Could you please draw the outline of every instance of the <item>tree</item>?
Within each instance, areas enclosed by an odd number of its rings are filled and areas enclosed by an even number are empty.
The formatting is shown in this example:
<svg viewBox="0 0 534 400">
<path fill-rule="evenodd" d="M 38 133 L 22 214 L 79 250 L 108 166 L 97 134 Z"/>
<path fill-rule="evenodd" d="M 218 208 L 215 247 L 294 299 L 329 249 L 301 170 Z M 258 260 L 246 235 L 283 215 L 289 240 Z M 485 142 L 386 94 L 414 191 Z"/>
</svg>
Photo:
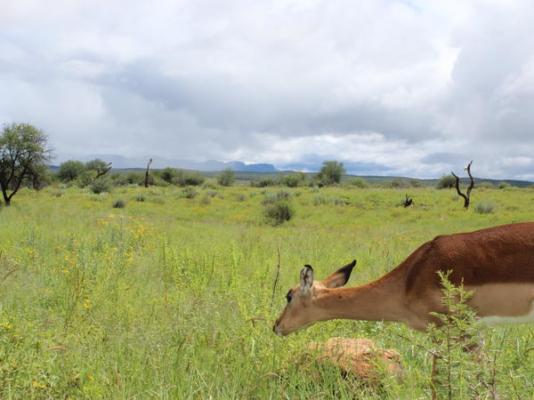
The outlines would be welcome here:
<svg viewBox="0 0 534 400">
<path fill-rule="evenodd" d="M 85 165 L 80 161 L 73 160 L 69 160 L 60 164 L 58 172 L 58 178 L 64 182 L 68 182 L 76 180 L 85 170 Z"/>
<path fill-rule="evenodd" d="M 222 186 L 230 186 L 234 183 L 235 179 L 235 174 L 233 170 L 228 168 L 224 170 L 218 175 L 217 179 L 218 183 Z"/>
<path fill-rule="evenodd" d="M 464 200 L 464 207 L 466 210 L 469 208 L 470 202 L 470 195 L 475 183 L 473 177 L 471 173 L 471 166 L 473 161 L 470 161 L 465 169 L 467 172 L 469 177 L 470 183 L 465 194 L 460 190 L 460 178 L 453 172 L 451 172 L 451 174 L 455 179 L 455 185 L 458 195 L 462 197 Z"/>
<path fill-rule="evenodd" d="M 94 179 L 97 179 L 106 174 L 110 171 L 112 167 L 112 163 L 111 162 L 107 163 L 104 161 L 100 159 L 96 159 L 91 161 L 90 161 L 85 164 L 85 168 L 89 171 L 95 171 L 96 175 Z"/>
<path fill-rule="evenodd" d="M 160 176 L 164 181 L 170 184 L 172 184 L 174 181 L 177 175 L 177 170 L 168 166 L 161 171 Z"/>
<path fill-rule="evenodd" d="M 339 183 L 343 174 L 345 173 L 345 169 L 343 163 L 335 161 L 324 161 L 321 169 L 318 175 L 319 182 L 324 185 L 329 185 Z"/>
<path fill-rule="evenodd" d="M 43 132 L 30 124 L 20 123 L 14 123 L 5 127 L 0 138 L 0 185 L 5 205 L 9 207 L 12 198 L 18 191 L 25 180 L 29 180 L 35 182 L 37 177 L 44 169 L 43 167 L 50 158 L 50 150 L 47 146 L 47 137 Z"/>
</svg>

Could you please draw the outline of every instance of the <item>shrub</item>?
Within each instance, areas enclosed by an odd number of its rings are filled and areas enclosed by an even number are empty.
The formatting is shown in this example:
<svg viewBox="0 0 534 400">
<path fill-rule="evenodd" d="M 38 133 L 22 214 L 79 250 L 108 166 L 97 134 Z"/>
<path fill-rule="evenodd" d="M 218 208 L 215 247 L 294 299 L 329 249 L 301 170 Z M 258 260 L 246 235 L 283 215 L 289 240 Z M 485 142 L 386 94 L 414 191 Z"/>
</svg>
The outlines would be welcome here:
<svg viewBox="0 0 534 400">
<path fill-rule="evenodd" d="M 455 187 L 456 179 L 454 176 L 450 175 L 443 175 L 439 180 L 437 184 L 437 188 L 440 189 L 444 189 L 453 188 Z"/>
<path fill-rule="evenodd" d="M 394 178 L 389 184 L 390 187 L 393 188 L 405 188 L 409 186 L 408 182 L 406 180 L 399 178 Z"/>
<path fill-rule="evenodd" d="M 140 185 L 144 184 L 144 174 L 140 172 L 130 172 L 126 175 L 126 179 L 128 183 L 129 184 L 133 184 Z M 149 184 L 152 184 L 153 182 L 151 179 L 152 175 L 150 175 L 149 178 Z"/>
<path fill-rule="evenodd" d="M 183 198 L 192 199 L 196 197 L 198 193 L 196 190 L 191 187 L 185 187 L 182 192 L 182 196 Z"/>
<path fill-rule="evenodd" d="M 68 160 L 59 165 L 59 169 L 57 174 L 60 181 L 64 182 L 68 182 L 76 180 L 85 170 L 85 165 L 80 161 L 72 160 Z"/>
<path fill-rule="evenodd" d="M 444 309 L 448 310 L 448 314 L 431 313 L 440 322 L 440 326 L 432 325 L 427 332 L 433 344 L 431 351 L 435 358 L 435 373 L 433 390 L 438 398 L 464 398 L 466 393 L 470 394 L 469 398 L 491 398 L 487 391 L 494 389 L 495 382 L 491 383 L 490 371 L 486 371 L 483 353 L 483 348 L 480 348 L 478 358 L 476 353 L 465 349 L 481 346 L 484 327 L 477 322 L 475 311 L 467 304 L 473 293 L 468 291 L 462 285 L 458 286 L 453 285 L 449 280 L 450 273 L 439 272 L 443 295 L 441 300 Z"/>
<path fill-rule="evenodd" d="M 106 192 L 110 192 L 112 187 L 111 182 L 109 179 L 105 178 L 101 178 L 96 180 L 90 185 L 90 189 L 93 193 L 98 194 Z"/>
<path fill-rule="evenodd" d="M 287 201 L 292 196 L 289 192 L 281 190 L 281 191 L 274 193 L 265 192 L 265 196 L 262 202 L 263 205 L 272 204 L 273 204 L 279 201 Z"/>
<path fill-rule="evenodd" d="M 368 187 L 368 182 L 364 179 L 360 177 L 356 177 L 358 178 L 353 178 L 350 182 L 351 185 L 356 187 L 359 188 L 364 188 Z"/>
<path fill-rule="evenodd" d="M 167 167 L 161 171 L 159 175 L 160 175 L 161 179 L 162 179 L 168 183 L 173 183 L 173 182 L 177 175 L 177 170 L 173 168 Z"/>
<path fill-rule="evenodd" d="M 264 210 L 264 215 L 266 219 L 271 225 L 276 226 L 288 221 L 293 217 L 294 213 L 293 209 L 286 200 L 280 200 L 273 203 L 266 204 Z"/>
<path fill-rule="evenodd" d="M 305 183 L 306 177 L 304 173 L 297 173 L 295 174 L 287 175 L 280 178 L 280 183 L 285 186 L 293 188 L 303 184 Z"/>
<path fill-rule="evenodd" d="M 498 183 L 498 188 L 501 189 L 507 189 L 511 187 L 511 184 L 507 182 L 503 182 L 505 181 Z"/>
<path fill-rule="evenodd" d="M 181 170 L 177 172 L 174 182 L 180 186 L 195 186 L 202 185 L 205 179 L 200 173 Z"/>
<path fill-rule="evenodd" d="M 345 173 L 345 169 L 342 163 L 335 161 L 324 161 L 322 167 L 317 176 L 317 178 L 322 185 L 330 185 L 340 183 L 342 175 Z"/>
<path fill-rule="evenodd" d="M 274 180 L 271 178 L 263 178 L 257 181 L 253 181 L 251 182 L 251 186 L 256 187 L 264 187 L 273 186 L 276 184 Z"/>
<path fill-rule="evenodd" d="M 493 213 L 494 209 L 494 205 L 492 203 L 486 202 L 481 202 L 483 203 L 478 203 L 475 208 L 475 212 L 481 214 L 488 214 Z"/>
<path fill-rule="evenodd" d="M 140 194 L 138 194 L 135 199 L 138 202 L 145 202 L 145 200 L 146 200 L 144 195 Z"/>
<path fill-rule="evenodd" d="M 113 208 L 124 208 L 126 206 L 126 202 L 124 200 L 120 199 L 116 200 L 115 200 L 112 205 Z"/>
<path fill-rule="evenodd" d="M 234 171 L 228 168 L 224 170 L 218 175 L 217 179 L 218 183 L 222 186 L 230 186 L 234 183 L 235 179 L 235 175 Z"/>
</svg>

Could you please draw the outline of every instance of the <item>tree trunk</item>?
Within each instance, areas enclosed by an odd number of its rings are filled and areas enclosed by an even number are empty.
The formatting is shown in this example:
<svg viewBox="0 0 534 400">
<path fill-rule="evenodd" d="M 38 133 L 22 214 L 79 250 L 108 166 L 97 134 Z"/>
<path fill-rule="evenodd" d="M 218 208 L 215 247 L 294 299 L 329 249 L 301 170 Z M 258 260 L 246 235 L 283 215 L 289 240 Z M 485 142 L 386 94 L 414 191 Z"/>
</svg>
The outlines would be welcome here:
<svg viewBox="0 0 534 400">
<path fill-rule="evenodd" d="M 149 178 L 150 168 L 152 161 L 152 159 L 151 158 L 147 164 L 147 165 L 145 173 L 145 179 L 144 184 L 145 188 L 148 188 L 149 186 Z"/>
</svg>

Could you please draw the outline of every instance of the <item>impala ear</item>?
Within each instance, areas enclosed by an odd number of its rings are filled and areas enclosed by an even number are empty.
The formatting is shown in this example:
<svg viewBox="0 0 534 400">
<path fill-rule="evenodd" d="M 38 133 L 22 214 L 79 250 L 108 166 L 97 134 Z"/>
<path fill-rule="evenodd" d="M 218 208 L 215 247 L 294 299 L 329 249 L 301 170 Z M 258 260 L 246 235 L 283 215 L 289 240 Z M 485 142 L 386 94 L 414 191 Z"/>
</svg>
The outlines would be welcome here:
<svg viewBox="0 0 534 400">
<path fill-rule="evenodd" d="M 356 264 L 356 260 L 353 260 L 352 262 L 341 268 L 331 275 L 322 281 L 323 285 L 328 288 L 335 288 L 343 286 L 347 283 L 350 277 L 352 271 Z"/>
<path fill-rule="evenodd" d="M 314 274 L 313 269 L 311 265 L 305 265 L 303 269 L 301 270 L 300 275 L 300 286 L 301 294 L 306 294 L 310 293 L 311 290 L 313 285 L 313 278 Z"/>
</svg>

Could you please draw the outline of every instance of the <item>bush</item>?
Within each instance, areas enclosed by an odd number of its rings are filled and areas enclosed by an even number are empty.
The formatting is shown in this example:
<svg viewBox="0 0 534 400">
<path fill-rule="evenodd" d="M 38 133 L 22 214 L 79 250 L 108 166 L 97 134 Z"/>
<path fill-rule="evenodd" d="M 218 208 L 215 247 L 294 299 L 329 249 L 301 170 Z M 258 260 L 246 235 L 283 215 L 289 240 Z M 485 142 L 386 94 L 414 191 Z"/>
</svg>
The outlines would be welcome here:
<svg viewBox="0 0 534 400">
<path fill-rule="evenodd" d="M 364 179 L 360 177 L 356 177 L 358 178 L 353 178 L 350 182 L 351 185 L 356 187 L 359 188 L 364 188 L 368 187 L 368 182 Z"/>
<path fill-rule="evenodd" d="M 200 173 L 180 170 L 177 173 L 175 178 L 173 182 L 181 186 L 198 186 L 203 184 L 205 179 Z"/>
<path fill-rule="evenodd" d="M 437 184 L 437 188 L 439 189 L 443 189 L 454 188 L 456 183 L 456 179 L 454 176 L 450 175 L 443 175 L 439 180 Z"/>
<path fill-rule="evenodd" d="M 93 193 L 98 194 L 106 192 L 110 192 L 112 187 L 111 182 L 109 179 L 105 178 L 101 178 L 96 180 L 90 185 L 90 189 Z"/>
<path fill-rule="evenodd" d="M 317 178 L 322 185 L 330 185 L 340 183 L 342 175 L 345 173 L 345 169 L 342 163 L 335 161 L 324 161 L 322 167 L 317 176 Z"/>
<path fill-rule="evenodd" d="M 182 192 L 182 196 L 183 198 L 192 199 L 196 197 L 198 193 L 196 190 L 191 187 L 185 187 Z"/>
<path fill-rule="evenodd" d="M 264 214 L 266 219 L 271 225 L 276 226 L 288 221 L 293 217 L 294 213 L 293 209 L 288 202 L 283 200 L 279 200 L 279 201 L 265 205 Z"/>
<path fill-rule="evenodd" d="M 112 205 L 113 208 L 124 208 L 126 206 L 126 202 L 123 200 L 121 199 L 117 199 L 119 200 L 114 201 Z"/>
<path fill-rule="evenodd" d="M 505 181 L 498 183 L 498 188 L 501 189 L 506 189 L 511 188 L 511 184 L 507 182 L 503 182 Z"/>
<path fill-rule="evenodd" d="M 146 200 L 144 195 L 140 194 L 138 194 L 135 199 L 138 202 L 145 202 L 145 200 Z"/>
<path fill-rule="evenodd" d="M 300 186 L 298 185 L 302 185 L 305 183 L 306 177 L 304 173 L 296 173 L 298 174 L 294 174 L 283 176 L 279 179 L 281 184 L 292 188 Z"/>
<path fill-rule="evenodd" d="M 233 170 L 229 169 L 225 169 L 218 175 L 217 179 L 218 183 L 222 186 L 230 186 L 234 183 L 235 179 L 235 174 Z"/>
<path fill-rule="evenodd" d="M 57 174 L 60 181 L 64 182 L 68 182 L 76 180 L 85 170 L 85 165 L 80 161 L 72 160 L 68 160 L 59 165 L 59 169 Z"/>
<path fill-rule="evenodd" d="M 160 175 L 161 179 L 168 183 L 173 183 L 173 182 L 177 175 L 177 170 L 173 168 L 167 167 L 161 171 L 159 175 Z"/>
<path fill-rule="evenodd" d="M 265 193 L 265 196 L 262 202 L 263 205 L 272 204 L 273 204 L 280 201 L 286 201 L 290 199 L 291 195 L 289 192 L 282 190 L 281 191 L 274 193 L 268 193 L 270 192 Z"/>
<path fill-rule="evenodd" d="M 494 209 L 494 205 L 492 203 L 486 202 L 481 202 L 483 203 L 478 203 L 475 208 L 475 212 L 481 214 L 488 214 L 493 213 Z"/>
<path fill-rule="evenodd" d="M 263 178 L 257 181 L 251 181 L 251 186 L 254 187 L 264 187 L 273 186 L 276 184 L 274 180 L 271 178 Z"/>
</svg>

